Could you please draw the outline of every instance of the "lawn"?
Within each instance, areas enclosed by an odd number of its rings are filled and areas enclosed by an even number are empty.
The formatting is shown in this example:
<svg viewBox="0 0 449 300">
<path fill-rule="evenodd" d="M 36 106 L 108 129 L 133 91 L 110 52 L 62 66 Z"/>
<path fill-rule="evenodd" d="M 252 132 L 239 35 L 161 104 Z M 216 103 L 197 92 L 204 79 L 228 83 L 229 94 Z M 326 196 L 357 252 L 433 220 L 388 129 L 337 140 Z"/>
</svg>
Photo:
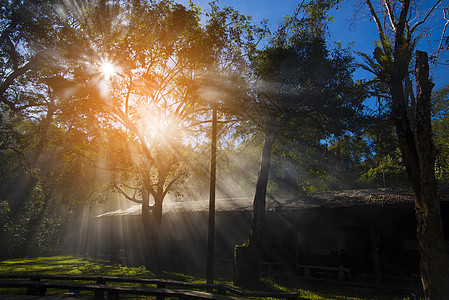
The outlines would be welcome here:
<svg viewBox="0 0 449 300">
<path fill-rule="evenodd" d="M 50 257 L 45 257 L 14 259 L 0 261 L 0 274 L 36 274 L 59 275 L 96 275 L 126 277 L 168 279 L 191 282 L 201 283 L 205 283 L 205 279 L 177 273 L 160 272 L 156 274 L 147 270 L 143 267 L 126 267 L 116 264 L 112 264 L 108 261 L 88 258 L 81 258 L 70 256 L 54 256 Z M 292 292 L 299 292 L 303 298 L 310 299 L 352 299 L 356 300 L 375 299 L 413 299 L 412 291 L 399 291 L 393 287 L 385 288 L 350 285 L 336 282 L 315 282 L 292 280 L 292 278 L 285 277 L 283 278 L 264 278 L 261 284 L 252 288 L 254 290 Z M 233 286 L 233 282 L 219 280 L 216 282 Z M 0 293 L 9 293 L 6 289 L 0 290 Z"/>
</svg>

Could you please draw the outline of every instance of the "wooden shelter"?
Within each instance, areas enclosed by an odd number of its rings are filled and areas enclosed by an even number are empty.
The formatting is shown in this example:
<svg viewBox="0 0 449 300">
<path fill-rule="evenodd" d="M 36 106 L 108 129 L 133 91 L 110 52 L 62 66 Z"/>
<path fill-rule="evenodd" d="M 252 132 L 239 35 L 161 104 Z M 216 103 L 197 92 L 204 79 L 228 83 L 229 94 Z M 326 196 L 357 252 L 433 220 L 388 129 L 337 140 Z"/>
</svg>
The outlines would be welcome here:
<svg viewBox="0 0 449 300">
<path fill-rule="evenodd" d="M 295 274 L 337 278 L 332 269 L 343 267 L 351 272 L 341 279 L 368 278 L 379 281 L 384 276 L 411 276 L 419 273 L 419 256 L 413 195 L 409 189 L 372 189 L 318 193 L 298 196 L 290 199 L 267 199 L 266 221 L 265 225 L 263 269 L 267 272 L 286 272 Z M 157 247 L 151 247 L 152 241 L 145 241 L 139 206 L 124 210 L 118 210 L 100 215 L 93 219 L 87 231 L 88 238 L 84 250 L 87 255 L 111 258 L 121 263 L 130 265 L 157 264 L 168 270 L 203 274 L 206 270 L 208 207 L 207 201 L 170 202 L 164 205 L 164 217 L 157 235 Z M 226 199 L 216 200 L 215 268 L 219 275 L 232 279 L 234 250 L 235 246 L 247 242 L 253 198 Z M 443 186 L 440 190 L 441 204 L 445 233 L 449 234 L 449 188 Z"/>
</svg>

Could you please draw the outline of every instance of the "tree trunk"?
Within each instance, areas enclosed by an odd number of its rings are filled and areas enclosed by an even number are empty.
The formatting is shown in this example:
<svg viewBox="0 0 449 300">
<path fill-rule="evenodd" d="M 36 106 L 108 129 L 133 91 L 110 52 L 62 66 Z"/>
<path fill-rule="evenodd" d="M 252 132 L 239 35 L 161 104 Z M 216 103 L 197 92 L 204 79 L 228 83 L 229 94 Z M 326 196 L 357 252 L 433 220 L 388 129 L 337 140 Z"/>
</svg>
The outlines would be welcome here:
<svg viewBox="0 0 449 300">
<path fill-rule="evenodd" d="M 151 208 L 149 204 L 149 193 L 143 189 L 142 194 L 142 219 L 144 230 L 146 237 L 148 240 L 151 236 L 151 221 L 150 212 Z"/>
<path fill-rule="evenodd" d="M 154 260 L 154 255 L 156 247 L 154 244 L 154 231 L 155 231 L 152 227 L 152 222 L 150 212 L 151 208 L 149 204 L 149 199 L 150 195 L 146 190 L 142 190 L 142 223 L 144 235 L 144 240 L 142 244 L 142 249 L 144 252 L 145 266 L 148 270 L 152 269 Z"/>
<path fill-rule="evenodd" d="M 160 195 L 152 195 L 154 199 L 154 205 L 150 207 L 149 203 L 150 193 L 144 190 L 142 194 L 143 201 L 142 202 L 142 219 L 144 228 L 145 236 L 146 241 L 144 243 L 145 251 L 145 266 L 148 268 L 157 269 L 159 266 L 158 251 L 159 243 L 159 228 L 161 224 L 162 218 L 162 205 L 164 196 Z"/>
<path fill-rule="evenodd" d="M 433 86 L 429 79 L 429 70 L 427 52 L 416 51 L 416 71 L 417 93 L 414 116 L 409 106 L 408 97 L 412 92 L 408 82 L 410 57 L 408 51 L 412 51 L 410 47 L 413 43 L 412 35 L 418 24 L 410 28 L 408 19 L 411 0 L 401 1 L 400 15 L 398 19 L 391 10 L 387 12 L 388 16 L 394 20 L 394 51 L 392 55 L 383 30 L 383 26 L 370 0 L 365 0 L 376 23 L 382 44 L 383 51 L 375 51 L 375 58 L 380 65 L 384 67 L 379 78 L 388 84 L 392 98 L 391 105 L 391 117 L 395 125 L 402 156 L 415 197 L 415 207 L 417 222 L 417 236 L 420 247 L 421 259 L 421 279 L 426 299 L 449 299 L 449 260 L 444 245 L 444 238 L 437 187 L 435 179 L 435 162 L 432 148 L 430 111 L 431 105 L 430 99 Z M 376 53 L 384 53 L 392 60 L 382 60 Z"/>
<path fill-rule="evenodd" d="M 153 193 L 153 197 L 155 202 L 153 208 L 153 216 L 154 216 L 157 227 L 158 227 L 161 225 L 162 219 L 162 211 L 163 205 L 162 207 L 164 196 L 162 195 L 154 195 Z"/>
<path fill-rule="evenodd" d="M 262 260 L 263 246 L 263 237 L 265 213 L 266 201 L 266 195 L 271 159 L 271 153 L 274 143 L 279 132 L 286 119 L 285 117 L 283 120 L 270 126 L 268 126 L 263 147 L 259 174 L 256 185 L 255 197 L 254 198 L 252 215 L 248 246 L 252 256 L 254 267 L 252 268 L 254 271 L 254 277 L 249 281 L 258 281 L 260 278 L 260 265 Z"/>
<path fill-rule="evenodd" d="M 416 127 L 413 126 L 407 112 L 408 108 L 401 80 L 394 80 L 389 83 L 392 99 L 391 115 L 395 125 L 401 152 L 415 197 L 415 207 L 417 222 L 417 236 L 420 247 L 421 259 L 420 269 L 423 288 L 426 299 L 449 299 L 449 262 L 444 245 L 444 236 L 440 211 L 440 206 L 434 172 L 434 159 L 431 136 L 430 102 L 431 92 L 433 85 L 429 79 L 429 71 L 427 53 L 417 51 L 416 66 L 417 90 L 415 120 Z"/>
<path fill-rule="evenodd" d="M 421 257 L 421 278 L 426 299 L 449 299 L 449 261 L 444 244 L 444 236 L 442 220 L 440 212 L 440 205 L 434 171 L 435 159 L 432 144 L 431 115 L 431 92 L 434 84 L 429 80 L 429 70 L 427 52 L 416 51 L 416 72 L 417 88 L 416 117 L 417 147 L 419 155 L 420 179 L 420 186 L 414 187 L 416 198 L 415 206 L 417 221 L 417 235 L 420 247 Z"/>
</svg>

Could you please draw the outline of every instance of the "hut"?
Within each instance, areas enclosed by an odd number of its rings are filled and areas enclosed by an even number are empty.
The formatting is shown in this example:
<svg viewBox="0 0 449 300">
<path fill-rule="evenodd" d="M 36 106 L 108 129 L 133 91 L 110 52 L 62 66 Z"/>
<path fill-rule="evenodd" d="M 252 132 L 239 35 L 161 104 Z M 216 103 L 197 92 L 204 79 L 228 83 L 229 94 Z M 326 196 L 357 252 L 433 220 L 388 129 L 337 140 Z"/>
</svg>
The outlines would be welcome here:
<svg viewBox="0 0 449 300">
<path fill-rule="evenodd" d="M 411 276 L 419 273 L 419 253 L 416 235 L 416 220 L 414 212 L 414 197 L 409 189 L 371 189 L 317 193 L 297 196 L 289 199 L 280 199 L 268 198 L 267 203 L 264 241 L 263 270 L 267 272 L 278 272 L 304 275 L 304 266 L 316 266 L 318 275 L 333 276 L 331 271 L 337 267 L 349 269 L 352 278 L 369 278 L 380 281 L 382 276 Z M 165 270 L 180 271 L 188 273 L 204 274 L 206 269 L 208 215 L 208 201 L 193 201 L 189 202 L 172 202 L 164 204 L 163 220 L 157 234 L 157 247 L 152 247 L 156 241 L 149 241 L 143 231 L 139 205 L 125 210 L 118 210 L 99 215 L 92 220 L 86 250 L 91 255 L 111 258 L 126 265 L 158 264 L 163 265 Z M 215 267 L 218 274 L 226 278 L 232 278 L 234 251 L 235 245 L 245 244 L 248 235 L 252 206 L 252 198 L 232 198 L 216 200 Z M 442 188 L 440 192 L 441 206 L 447 241 L 449 230 L 449 205 L 448 188 Z"/>
</svg>

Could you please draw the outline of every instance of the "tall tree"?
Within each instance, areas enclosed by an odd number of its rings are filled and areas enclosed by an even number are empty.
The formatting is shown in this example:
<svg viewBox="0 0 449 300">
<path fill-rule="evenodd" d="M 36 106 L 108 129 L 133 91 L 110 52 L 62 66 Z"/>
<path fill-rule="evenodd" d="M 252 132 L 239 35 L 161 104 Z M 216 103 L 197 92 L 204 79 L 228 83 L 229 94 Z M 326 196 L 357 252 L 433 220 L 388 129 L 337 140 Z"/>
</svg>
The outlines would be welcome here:
<svg viewBox="0 0 449 300">
<path fill-rule="evenodd" d="M 417 222 L 417 235 L 420 247 L 421 259 L 421 279 L 426 299 L 449 299 L 449 293 L 449 262 L 444 245 L 444 238 L 438 193 L 435 177 L 435 156 L 433 150 L 430 112 L 431 108 L 431 91 L 434 85 L 429 78 L 428 54 L 419 50 L 413 53 L 417 40 L 417 30 L 430 18 L 441 1 L 435 1 L 427 12 L 421 12 L 413 9 L 411 0 L 397 1 L 384 0 L 379 2 L 382 9 L 380 13 L 374 8 L 372 1 L 366 0 L 365 2 L 376 24 L 380 39 L 374 52 L 374 60 L 366 55 L 367 69 L 374 73 L 378 80 L 387 84 L 391 95 L 390 110 L 390 116 L 394 123 L 400 148 L 415 198 L 415 207 Z M 416 88 L 416 98 L 413 94 L 409 68 L 413 60 L 415 64 Z M 383 17 L 389 22 L 382 22 Z M 413 17 L 416 12 L 416 18 Z"/>
<path fill-rule="evenodd" d="M 259 268 L 263 252 L 263 242 L 265 202 L 272 150 L 276 139 L 281 132 L 288 135 L 290 128 L 290 133 L 306 131 L 310 128 L 324 136 L 332 133 L 338 135 L 348 129 L 344 124 L 354 124 L 356 113 L 361 107 L 362 97 L 357 97 L 351 75 L 354 68 L 352 57 L 343 49 L 337 47 L 334 51 L 329 51 L 323 38 L 325 29 L 319 25 L 326 14 L 319 14 L 316 22 L 309 22 L 316 11 L 323 8 L 321 2 L 298 7 L 299 10 L 307 12 L 304 18 L 295 18 L 280 30 L 269 46 L 262 50 L 256 51 L 252 59 L 252 65 L 257 79 L 253 101 L 249 102 L 253 109 L 246 111 L 261 125 L 265 135 L 259 173 L 256 185 L 248 247 L 251 269 L 255 271 L 245 280 L 258 280 L 260 276 Z M 291 134 L 290 138 L 297 139 L 298 135 Z"/>
<path fill-rule="evenodd" d="M 65 93 L 67 78 L 66 65 L 61 62 L 61 55 L 70 43 L 64 33 L 65 27 L 64 20 L 56 11 L 58 1 L 1 1 L 0 16 L 2 25 L 0 39 L 0 120 L 2 141 L 0 147 L 1 165 L 2 173 L 0 177 L 0 198 L 8 203 L 10 223 L 7 230 L 1 232 L 1 239 L 10 239 L 8 248 L 2 249 L 10 255 L 43 254 L 38 251 L 51 245 L 57 246 L 56 242 L 60 236 L 56 231 L 61 229 L 63 223 L 72 213 L 80 199 L 88 199 L 91 192 L 93 180 L 87 180 L 81 184 L 86 170 L 77 166 L 77 172 L 69 172 L 74 167 L 66 157 L 67 153 L 82 146 L 64 141 L 64 134 L 71 135 L 71 129 L 65 122 L 70 115 L 63 107 L 68 105 Z M 41 239 L 44 235 L 53 240 L 46 247 Z M 72 180 L 66 180 L 71 175 Z"/>
<path fill-rule="evenodd" d="M 252 32 L 248 20 L 230 8 L 221 9 L 213 3 L 205 16 L 205 27 L 200 24 L 200 8 L 194 5 L 187 7 L 171 1 L 145 2 L 131 1 L 115 5 L 105 1 L 94 8 L 71 12 L 72 7 L 66 7 L 74 37 L 78 42 L 78 47 L 68 53 L 76 70 L 75 76 L 80 87 L 78 97 L 82 105 L 87 105 L 99 116 L 109 119 L 117 128 L 128 132 L 132 137 L 132 153 L 135 169 L 131 176 L 125 174 L 124 181 L 117 181 L 114 185 L 115 190 L 129 200 L 142 205 L 142 215 L 148 231 L 153 230 L 149 225 L 150 210 L 157 224 L 161 224 L 163 200 L 174 186 L 187 176 L 188 158 L 194 154 L 191 144 L 200 140 L 199 136 L 209 123 L 210 107 L 214 91 L 211 82 L 228 79 L 230 72 L 238 69 L 243 37 Z M 150 206 L 152 197 L 154 205 Z"/>
<path fill-rule="evenodd" d="M 108 119 L 118 129 L 125 130 L 135 137 L 138 146 L 132 148 L 134 152 L 123 151 L 134 156 L 137 170 L 129 182 L 117 182 L 114 187 L 116 191 L 122 194 L 129 200 L 142 204 L 142 214 L 146 229 L 150 231 L 148 223 L 149 213 L 151 209 L 157 224 L 161 223 L 163 200 L 175 182 L 185 174 L 183 161 L 186 149 L 183 144 L 183 137 L 180 131 L 193 108 L 193 98 L 196 92 L 195 80 L 208 56 L 202 43 L 198 12 L 195 7 L 188 8 L 170 1 L 162 1 L 155 3 L 134 2 L 116 3 L 101 1 L 98 6 L 86 4 L 85 8 L 78 9 L 69 6 L 65 7 L 74 36 L 78 39 L 77 48 L 70 50 L 69 57 L 78 71 L 75 75 L 80 88 L 77 96 L 82 102 L 89 101 L 94 113 Z M 150 197 L 153 197 L 154 205 L 150 206 Z"/>
</svg>

